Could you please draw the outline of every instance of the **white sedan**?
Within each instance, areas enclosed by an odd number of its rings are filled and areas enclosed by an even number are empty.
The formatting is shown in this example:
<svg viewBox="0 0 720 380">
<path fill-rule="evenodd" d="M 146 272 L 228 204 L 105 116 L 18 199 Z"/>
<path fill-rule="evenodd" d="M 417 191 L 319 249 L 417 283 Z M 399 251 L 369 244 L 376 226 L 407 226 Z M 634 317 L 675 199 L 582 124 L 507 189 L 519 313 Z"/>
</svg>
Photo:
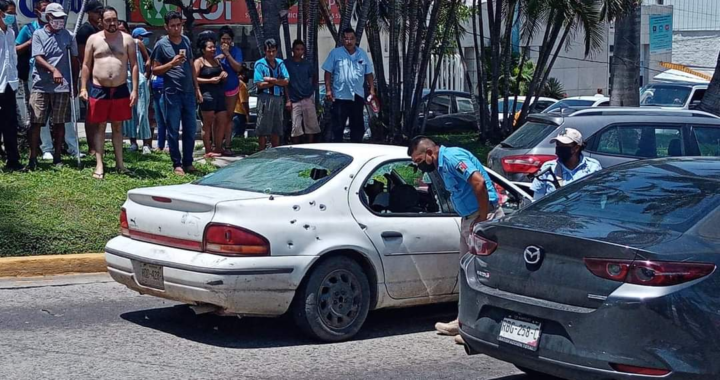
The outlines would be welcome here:
<svg viewBox="0 0 720 380">
<path fill-rule="evenodd" d="M 113 279 L 138 292 L 191 304 L 196 311 L 239 316 L 277 316 L 290 312 L 301 329 L 311 336 L 324 341 L 339 341 L 351 338 L 363 325 L 369 310 L 456 301 L 459 264 L 459 220 L 437 173 L 425 175 L 416 170 L 402 147 L 346 144 L 319 144 L 271 149 L 246 158 L 190 184 L 130 190 L 120 216 L 122 234 L 108 242 L 105 250 L 108 269 Z M 489 170 L 506 213 L 511 213 L 530 200 L 528 194 Z"/>
</svg>

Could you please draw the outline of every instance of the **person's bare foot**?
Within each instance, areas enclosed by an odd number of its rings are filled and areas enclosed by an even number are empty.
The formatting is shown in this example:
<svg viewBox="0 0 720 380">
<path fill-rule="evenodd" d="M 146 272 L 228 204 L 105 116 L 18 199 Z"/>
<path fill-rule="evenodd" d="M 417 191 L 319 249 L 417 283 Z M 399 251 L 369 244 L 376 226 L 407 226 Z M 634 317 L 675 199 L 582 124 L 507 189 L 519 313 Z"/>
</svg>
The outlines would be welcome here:
<svg viewBox="0 0 720 380">
<path fill-rule="evenodd" d="M 124 167 L 118 167 L 115 169 L 118 174 L 130 174 L 131 172 L 130 170 Z"/>
<path fill-rule="evenodd" d="M 174 170 L 174 174 L 178 175 L 179 176 L 185 176 L 185 172 L 182 167 L 176 167 Z"/>
<path fill-rule="evenodd" d="M 95 171 L 92 175 L 93 178 L 99 180 L 103 180 L 104 178 L 104 173 Z"/>
</svg>

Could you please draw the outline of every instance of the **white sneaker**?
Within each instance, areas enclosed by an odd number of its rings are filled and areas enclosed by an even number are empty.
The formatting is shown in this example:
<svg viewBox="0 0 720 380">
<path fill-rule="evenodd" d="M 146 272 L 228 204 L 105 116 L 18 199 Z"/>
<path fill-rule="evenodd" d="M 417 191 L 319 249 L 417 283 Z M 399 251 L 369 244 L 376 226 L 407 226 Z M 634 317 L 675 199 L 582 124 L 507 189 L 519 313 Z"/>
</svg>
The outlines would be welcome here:
<svg viewBox="0 0 720 380">
<path fill-rule="evenodd" d="M 151 154 L 151 150 L 149 146 L 143 146 L 142 151 L 142 155 L 147 155 Z"/>
<path fill-rule="evenodd" d="M 43 153 L 42 160 L 47 161 L 52 161 L 54 158 L 53 154 L 49 152 Z"/>
</svg>

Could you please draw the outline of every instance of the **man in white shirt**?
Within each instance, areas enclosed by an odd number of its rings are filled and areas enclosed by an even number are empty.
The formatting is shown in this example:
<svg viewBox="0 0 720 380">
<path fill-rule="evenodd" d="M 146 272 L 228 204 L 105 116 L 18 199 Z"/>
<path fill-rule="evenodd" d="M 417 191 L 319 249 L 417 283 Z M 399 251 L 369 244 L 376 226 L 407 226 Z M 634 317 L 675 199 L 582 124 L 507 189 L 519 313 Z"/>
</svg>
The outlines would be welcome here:
<svg viewBox="0 0 720 380">
<path fill-rule="evenodd" d="M 19 86 L 17 67 L 17 54 L 15 48 L 15 34 L 11 27 L 5 23 L 5 17 L 9 8 L 9 4 L 4 0 L 0 0 L 0 121 L 0 134 L 2 135 L 7 155 L 6 170 L 19 170 L 23 168 L 19 161 L 19 154 L 17 144 L 17 113 L 16 92 Z"/>
</svg>

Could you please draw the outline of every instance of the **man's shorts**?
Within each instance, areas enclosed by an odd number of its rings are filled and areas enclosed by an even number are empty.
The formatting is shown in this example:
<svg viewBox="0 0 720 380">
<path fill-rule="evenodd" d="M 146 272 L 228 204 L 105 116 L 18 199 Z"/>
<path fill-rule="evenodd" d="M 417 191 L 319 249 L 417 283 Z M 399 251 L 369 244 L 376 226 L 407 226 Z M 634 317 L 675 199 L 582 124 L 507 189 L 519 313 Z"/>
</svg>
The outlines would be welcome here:
<svg viewBox="0 0 720 380">
<path fill-rule="evenodd" d="M 30 118 L 31 124 L 38 124 L 45 125 L 50 117 L 51 124 L 56 125 L 71 122 L 70 101 L 70 92 L 60 93 L 54 93 L 32 92 L 30 98 Z"/>
<path fill-rule="evenodd" d="M 292 104 L 292 128 L 291 137 L 298 137 L 304 135 L 313 135 L 321 132 L 319 125 L 315 106 L 313 98 L 307 98 Z"/>
<path fill-rule="evenodd" d="M 257 106 L 257 119 L 255 133 L 258 136 L 283 135 L 284 121 L 283 123 L 285 104 L 284 97 L 262 93 L 258 95 Z"/>
<path fill-rule="evenodd" d="M 120 122 L 132 119 L 132 109 L 130 106 L 130 91 L 127 84 L 116 87 L 104 87 L 93 84 L 89 92 L 89 105 L 86 122 L 93 123 Z"/>
</svg>

